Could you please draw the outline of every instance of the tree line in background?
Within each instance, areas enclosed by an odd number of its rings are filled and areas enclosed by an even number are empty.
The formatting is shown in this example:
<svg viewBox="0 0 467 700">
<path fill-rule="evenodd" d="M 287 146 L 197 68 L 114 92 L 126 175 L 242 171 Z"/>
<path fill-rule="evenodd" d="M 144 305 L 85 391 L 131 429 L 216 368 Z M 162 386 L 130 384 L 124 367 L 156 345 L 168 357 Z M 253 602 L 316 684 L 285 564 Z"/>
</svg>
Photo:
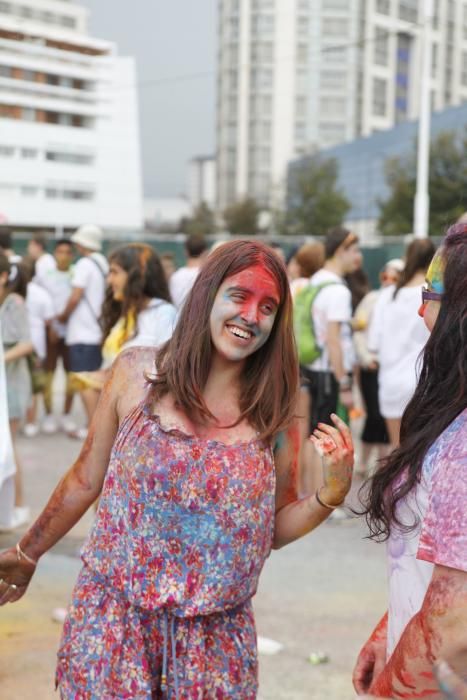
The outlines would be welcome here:
<svg viewBox="0 0 467 700">
<path fill-rule="evenodd" d="M 338 165 L 336 159 L 326 159 L 316 156 L 304 161 L 303 165 L 292 172 L 287 195 L 287 207 L 285 211 L 275 210 L 268 212 L 267 225 L 261 225 L 262 207 L 253 198 L 248 197 L 229 206 L 223 212 L 224 229 L 235 235 L 254 235 L 265 230 L 274 234 L 303 236 L 308 235 L 322 235 L 327 229 L 343 224 L 352 204 L 338 187 Z M 451 223 L 467 212 L 467 128 L 462 137 L 450 131 L 440 133 L 431 143 L 429 188 L 430 204 L 429 234 L 438 235 Z M 414 145 L 413 152 L 404 157 L 388 159 L 385 165 L 385 174 L 389 197 L 378 202 L 380 212 L 378 230 L 385 235 L 400 235 L 411 233 L 413 228 L 413 210 L 416 185 L 416 150 Z M 182 232 L 189 234 L 194 233 L 214 234 L 219 230 L 214 212 L 203 202 L 197 208 L 191 218 L 184 219 L 181 223 Z"/>
</svg>

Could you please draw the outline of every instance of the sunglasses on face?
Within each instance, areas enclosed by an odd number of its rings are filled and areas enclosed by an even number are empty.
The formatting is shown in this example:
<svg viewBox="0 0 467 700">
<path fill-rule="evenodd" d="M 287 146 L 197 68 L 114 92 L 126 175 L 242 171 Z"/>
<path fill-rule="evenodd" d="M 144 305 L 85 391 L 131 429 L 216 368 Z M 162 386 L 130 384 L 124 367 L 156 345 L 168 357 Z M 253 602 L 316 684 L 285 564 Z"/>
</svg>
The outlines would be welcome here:
<svg viewBox="0 0 467 700">
<path fill-rule="evenodd" d="M 434 291 L 430 290 L 425 286 L 423 286 L 421 290 L 422 298 L 422 304 L 424 304 L 428 302 L 429 301 L 441 301 L 443 295 Z"/>
</svg>

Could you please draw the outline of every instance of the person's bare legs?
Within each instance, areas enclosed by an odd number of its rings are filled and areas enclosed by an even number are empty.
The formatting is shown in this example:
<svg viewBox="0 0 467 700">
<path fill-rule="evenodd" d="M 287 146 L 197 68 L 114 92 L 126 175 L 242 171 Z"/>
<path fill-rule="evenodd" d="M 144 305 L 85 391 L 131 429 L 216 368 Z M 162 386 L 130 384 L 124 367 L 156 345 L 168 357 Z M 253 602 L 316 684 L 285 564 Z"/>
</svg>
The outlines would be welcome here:
<svg viewBox="0 0 467 700">
<path fill-rule="evenodd" d="M 389 436 L 391 449 L 397 448 L 399 444 L 400 436 L 401 418 L 385 418 L 388 434 Z"/>
<path fill-rule="evenodd" d="M 27 410 L 26 417 L 26 424 L 35 424 L 37 419 L 37 395 L 33 395 L 31 401 L 30 405 Z"/>
<path fill-rule="evenodd" d="M 22 467 L 16 447 L 16 440 L 20 425 L 19 419 L 10 419 L 9 423 L 12 441 L 14 456 L 16 466 L 15 481 L 15 506 L 24 506 L 24 496 L 22 472 Z"/>
</svg>

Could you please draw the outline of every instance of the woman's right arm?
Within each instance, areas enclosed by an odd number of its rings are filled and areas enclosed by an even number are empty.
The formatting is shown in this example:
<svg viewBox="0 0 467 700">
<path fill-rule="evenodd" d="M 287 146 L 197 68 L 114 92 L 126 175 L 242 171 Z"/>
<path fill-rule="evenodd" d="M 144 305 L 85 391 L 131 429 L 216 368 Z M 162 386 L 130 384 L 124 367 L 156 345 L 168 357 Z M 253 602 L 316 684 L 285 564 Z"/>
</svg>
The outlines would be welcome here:
<svg viewBox="0 0 467 700">
<path fill-rule="evenodd" d="M 76 461 L 58 484 L 45 508 L 36 521 L 19 541 L 20 551 L 27 556 L 21 556 L 14 547 L 0 554 L 0 604 L 16 600 L 23 596 L 36 567 L 27 559 L 35 562 L 73 527 L 99 495 L 108 465 L 111 450 L 118 427 L 118 402 L 122 380 L 122 369 L 115 362 L 111 375 L 104 388 L 86 440 Z"/>
</svg>

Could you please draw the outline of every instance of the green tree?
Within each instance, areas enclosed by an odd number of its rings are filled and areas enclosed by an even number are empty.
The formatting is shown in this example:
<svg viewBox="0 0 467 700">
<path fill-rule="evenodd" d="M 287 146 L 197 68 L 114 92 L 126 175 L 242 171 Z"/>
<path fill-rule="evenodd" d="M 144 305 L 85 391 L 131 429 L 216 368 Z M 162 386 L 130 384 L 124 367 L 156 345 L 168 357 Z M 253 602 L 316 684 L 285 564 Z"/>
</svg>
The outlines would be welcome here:
<svg viewBox="0 0 467 700">
<path fill-rule="evenodd" d="M 308 160 L 304 166 L 297 169 L 292 175 L 289 186 L 288 199 L 289 204 L 285 224 L 285 231 L 290 234 L 301 235 L 321 235 L 328 229 L 342 224 L 346 214 L 350 208 L 350 203 L 341 191 L 337 189 L 338 166 L 336 159 L 324 159 L 317 156 Z"/>
<path fill-rule="evenodd" d="M 184 233 L 188 235 L 209 235 L 215 233 L 216 231 L 215 217 L 213 212 L 205 202 L 201 202 L 196 208 L 192 217 L 182 219 L 180 226 Z"/>
<path fill-rule="evenodd" d="M 224 211 L 223 215 L 225 224 L 228 231 L 233 235 L 254 235 L 258 233 L 258 222 L 260 211 L 260 207 L 253 198 L 248 197 L 227 207 Z"/>
<path fill-rule="evenodd" d="M 429 235 L 440 235 L 449 224 L 455 222 L 467 209 L 467 130 L 461 138 L 455 131 L 441 132 L 432 142 L 430 152 L 429 194 L 430 200 Z M 416 154 L 415 149 L 409 156 L 391 159 L 386 162 L 385 169 L 386 180 L 390 190 L 390 195 L 386 200 L 379 202 L 380 211 L 379 226 L 382 233 L 388 235 L 406 234 L 413 232 L 413 215 L 416 186 Z"/>
</svg>

